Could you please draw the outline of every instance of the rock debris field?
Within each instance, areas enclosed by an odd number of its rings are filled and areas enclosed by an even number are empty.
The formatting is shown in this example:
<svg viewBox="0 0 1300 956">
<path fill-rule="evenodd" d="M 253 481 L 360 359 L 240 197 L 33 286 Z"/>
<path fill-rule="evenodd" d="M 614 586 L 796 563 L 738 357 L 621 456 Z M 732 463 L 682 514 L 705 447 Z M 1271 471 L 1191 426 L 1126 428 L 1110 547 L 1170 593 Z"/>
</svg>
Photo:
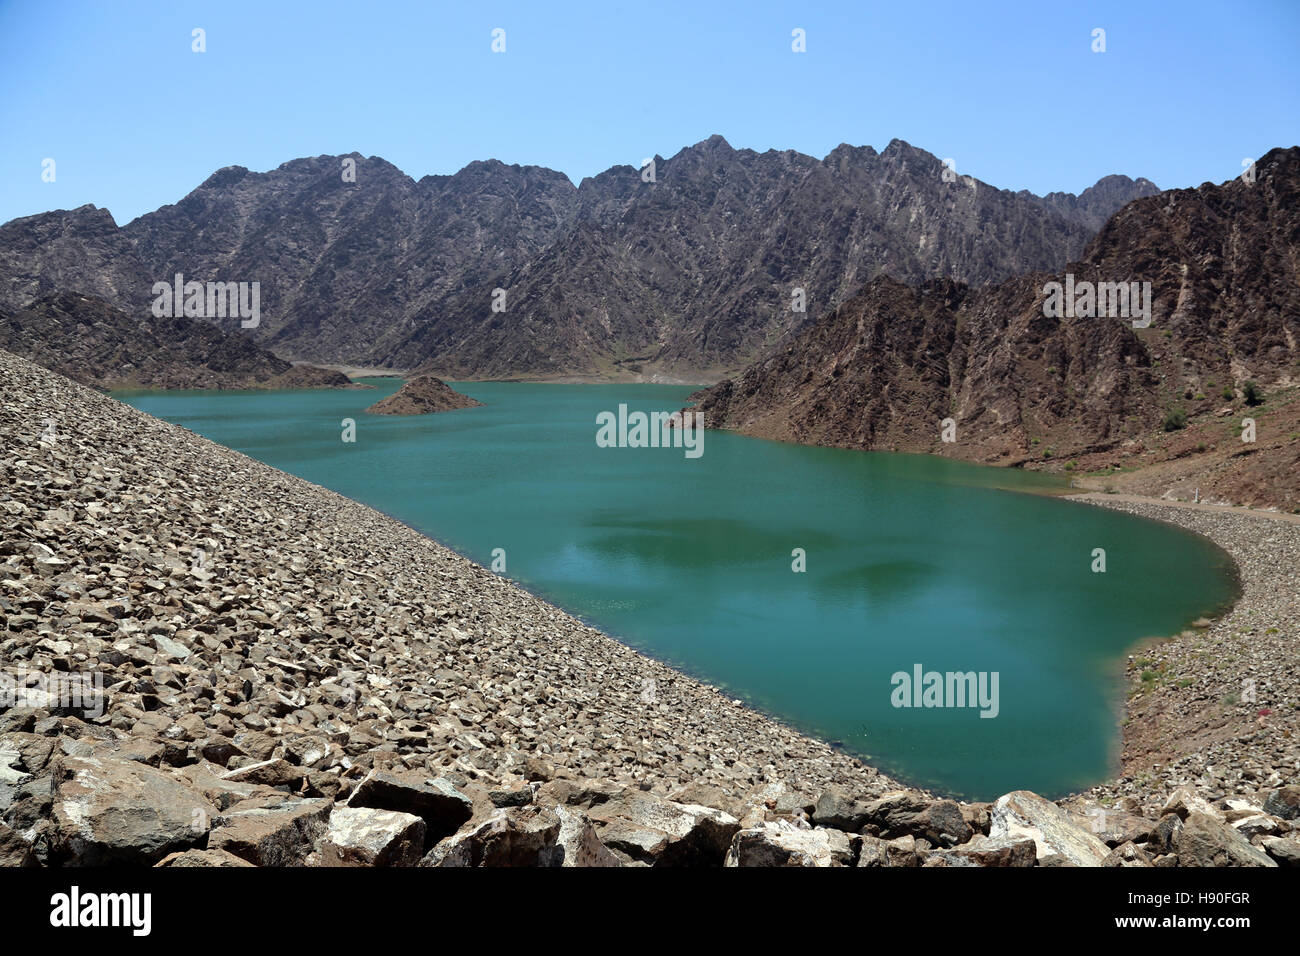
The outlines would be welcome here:
<svg viewBox="0 0 1300 956">
<path fill-rule="evenodd" d="M 1293 770 L 1230 755 L 1242 740 L 1224 737 L 1225 768 L 1209 776 L 1196 765 L 1056 803 L 1021 790 L 989 803 L 965 804 L 902 786 L 869 766 L 728 699 L 727 695 L 629 649 L 391 518 L 244 457 L 0 350 L 0 831 L 0 865 L 265 866 L 1080 866 L 1297 865 L 1300 861 L 1300 790 Z"/>
</svg>

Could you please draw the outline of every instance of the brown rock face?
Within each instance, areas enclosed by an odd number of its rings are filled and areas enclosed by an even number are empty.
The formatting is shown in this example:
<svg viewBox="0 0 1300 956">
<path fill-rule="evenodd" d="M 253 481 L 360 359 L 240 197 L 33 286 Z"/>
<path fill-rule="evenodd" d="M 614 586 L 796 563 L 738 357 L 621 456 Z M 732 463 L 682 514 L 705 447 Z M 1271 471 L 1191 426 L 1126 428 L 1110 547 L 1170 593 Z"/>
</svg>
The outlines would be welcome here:
<svg viewBox="0 0 1300 956">
<path fill-rule="evenodd" d="M 65 292 L 46 295 L 17 310 L 0 312 L 0 347 L 83 383 L 103 388 L 128 387 L 159 388 L 279 388 L 350 387 L 351 381 L 341 373 L 309 366 L 290 364 L 236 332 L 197 318 L 154 318 L 147 310 L 132 316 L 98 298 Z"/>
<path fill-rule="evenodd" d="M 1190 413 L 1211 412 L 1221 388 L 1253 379 L 1263 386 L 1289 387 L 1300 381 L 1300 148 L 1273 150 L 1258 163 L 1258 180 L 1173 191 L 1137 200 L 1116 214 L 1089 246 L 1083 260 L 1066 268 L 1078 282 L 1150 282 L 1151 327 L 1134 330 L 1131 317 L 1046 317 L 1044 286 L 1064 275 L 1032 274 L 978 289 L 946 280 L 908 286 L 883 277 L 779 346 L 738 376 L 698 395 L 708 425 L 765 437 L 844 447 L 921 451 L 1007 464 L 1114 448 L 1127 439 L 1156 431 L 1172 404 L 1185 405 Z M 953 419 L 953 442 L 944 441 L 943 420 Z"/>
<path fill-rule="evenodd" d="M 433 413 L 464 408 L 480 407 L 481 403 L 452 389 L 443 382 L 431 375 L 423 375 L 407 382 L 394 394 L 368 407 L 365 412 L 382 415 L 416 415 Z"/>
</svg>

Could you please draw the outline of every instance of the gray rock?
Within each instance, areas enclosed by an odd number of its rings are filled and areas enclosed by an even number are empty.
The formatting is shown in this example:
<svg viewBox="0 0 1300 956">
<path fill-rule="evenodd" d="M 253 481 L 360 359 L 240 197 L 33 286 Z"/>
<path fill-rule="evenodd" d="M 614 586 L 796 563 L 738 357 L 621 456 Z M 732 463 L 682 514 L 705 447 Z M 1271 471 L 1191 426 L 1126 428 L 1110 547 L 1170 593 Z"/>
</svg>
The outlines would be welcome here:
<svg viewBox="0 0 1300 956">
<path fill-rule="evenodd" d="M 53 768 L 53 857 L 67 865 L 152 865 L 170 853 L 201 845 L 218 810 L 203 796 L 163 772 L 134 761 L 89 756 L 61 758 Z"/>
<path fill-rule="evenodd" d="M 1015 791 L 999 798 L 994 804 L 991 816 L 990 837 L 1030 837 L 1035 841 L 1038 859 L 1057 853 L 1071 864 L 1077 866 L 1099 866 L 1111 851 L 1103 842 L 1086 830 L 1074 824 L 1063 810 L 1041 797 L 1028 791 Z"/>
<path fill-rule="evenodd" d="M 591 809 L 589 815 L 602 842 L 610 848 L 625 853 L 632 859 L 658 866 L 704 865 L 721 866 L 739 826 L 739 820 L 723 811 L 697 805 L 677 804 L 652 794 L 638 791 L 630 791 Z"/>
<path fill-rule="evenodd" d="M 1276 867 L 1277 863 L 1265 853 L 1255 847 L 1235 828 L 1210 815 L 1192 811 L 1187 816 L 1174 841 L 1174 849 L 1177 854 L 1180 866 L 1259 866 Z"/>
<path fill-rule="evenodd" d="M 223 850 L 258 866 L 284 867 L 304 864 L 319 840 L 326 835 L 333 804 L 327 799 L 305 799 L 280 795 L 274 798 L 261 798 L 243 802 L 222 813 L 216 821 L 208 841 L 208 849 Z"/>
<path fill-rule="evenodd" d="M 424 851 L 426 825 L 421 817 L 401 812 L 342 806 L 335 808 L 330 815 L 328 831 L 320 847 L 321 857 L 331 865 L 398 866 L 415 866 L 421 861 Z"/>
<path fill-rule="evenodd" d="M 730 867 L 825 867 L 854 865 L 854 854 L 849 835 L 837 830 L 821 828 L 803 829 L 785 821 L 765 823 L 757 828 L 737 832 L 726 855 L 724 865 Z"/>
</svg>

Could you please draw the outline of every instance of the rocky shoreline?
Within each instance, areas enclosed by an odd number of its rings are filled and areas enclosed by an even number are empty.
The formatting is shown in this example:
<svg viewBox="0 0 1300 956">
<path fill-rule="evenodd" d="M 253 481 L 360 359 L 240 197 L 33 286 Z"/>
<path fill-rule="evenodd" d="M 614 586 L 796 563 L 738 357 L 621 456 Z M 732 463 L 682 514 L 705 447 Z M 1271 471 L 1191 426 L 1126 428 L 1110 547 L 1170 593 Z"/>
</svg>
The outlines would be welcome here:
<svg viewBox="0 0 1300 956">
<path fill-rule="evenodd" d="M 964 804 L 902 786 L 873 768 L 735 702 L 725 694 L 630 649 L 379 512 L 232 452 L 0 350 L 4 487 L 0 494 L 0 664 L 11 700 L 0 703 L 0 865 L 926 865 L 1294 865 L 1300 862 L 1300 791 L 1293 771 L 1248 762 L 1273 759 L 1239 752 L 1236 772 L 1205 788 L 1190 766 L 1143 787 L 1132 780 L 1057 804 L 1021 790 L 990 804 Z M 91 706 L 64 693 L 85 674 L 103 683 Z M 1169 789 L 1180 773 L 1190 786 Z"/>
<path fill-rule="evenodd" d="M 1125 673 L 1127 694 L 1120 777 L 1087 793 L 1093 799 L 1118 799 L 1133 796 L 1147 803 L 1176 787 L 1191 786 L 1211 797 L 1293 782 L 1300 776 L 1300 664 L 1296 657 L 1295 635 L 1300 616 L 1300 522 L 1286 514 L 1209 506 L 1195 507 L 1155 501 L 1116 500 L 1104 493 L 1077 497 L 1089 503 L 1171 523 L 1209 538 L 1227 552 L 1237 564 L 1243 589 L 1240 600 L 1222 617 L 1164 640 L 1150 641 L 1129 655 Z"/>
</svg>

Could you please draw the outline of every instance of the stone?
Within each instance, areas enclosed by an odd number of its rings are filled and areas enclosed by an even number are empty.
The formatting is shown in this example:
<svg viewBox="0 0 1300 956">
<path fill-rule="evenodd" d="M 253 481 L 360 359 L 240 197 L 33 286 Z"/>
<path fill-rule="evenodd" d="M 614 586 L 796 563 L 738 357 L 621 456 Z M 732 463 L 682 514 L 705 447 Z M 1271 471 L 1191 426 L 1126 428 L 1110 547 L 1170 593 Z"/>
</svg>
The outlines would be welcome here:
<svg viewBox="0 0 1300 956">
<path fill-rule="evenodd" d="M 561 827 L 560 818 L 554 812 L 535 807 L 497 809 L 489 816 L 440 841 L 421 862 L 422 866 L 447 867 L 481 867 L 485 866 L 532 867 L 553 865 L 555 848 Z"/>
<path fill-rule="evenodd" d="M 1101 863 L 1102 867 L 1152 867 L 1153 863 L 1149 856 L 1133 842 L 1126 842 L 1111 851 Z"/>
<path fill-rule="evenodd" d="M 1277 863 L 1264 852 L 1256 848 L 1237 830 L 1216 817 L 1192 810 L 1184 820 L 1182 828 L 1172 842 L 1181 866 L 1259 866 L 1276 867 Z"/>
<path fill-rule="evenodd" d="M 158 863 L 154 867 L 179 868 L 218 867 L 252 867 L 253 864 L 221 849 L 211 849 L 205 850 L 193 849 L 170 854 Z"/>
<path fill-rule="evenodd" d="M 52 857 L 67 865 L 90 866 L 119 865 L 152 865 L 170 853 L 201 845 L 218 810 L 206 798 L 165 773 L 135 761 L 89 756 L 56 759 L 54 769 Z"/>
<path fill-rule="evenodd" d="M 856 833 L 865 825 L 870 816 L 866 804 L 855 800 L 841 791 L 833 789 L 825 792 L 818 798 L 810 817 L 811 821 L 818 826 Z"/>
<path fill-rule="evenodd" d="M 4 823 L 0 821 L 0 867 L 31 867 L 39 865 L 30 841 Z"/>
<path fill-rule="evenodd" d="M 421 817 L 402 812 L 343 806 L 335 808 L 330 815 L 328 831 L 320 847 L 321 856 L 329 861 L 329 865 L 416 866 L 424 854 L 426 824 Z"/>
<path fill-rule="evenodd" d="M 926 854 L 926 864 L 936 857 L 950 865 L 961 865 L 965 863 L 982 867 L 1033 867 L 1037 860 L 1037 849 L 1035 841 L 1027 836 L 1007 836 L 993 837 L 977 834 L 969 842 L 949 849 L 935 850 Z"/>
<path fill-rule="evenodd" d="M 1267 814 L 1286 820 L 1295 820 L 1300 819 L 1300 785 L 1289 785 L 1270 791 L 1265 800 L 1263 809 Z"/>
<path fill-rule="evenodd" d="M 803 829 L 783 820 L 763 824 L 757 828 L 737 831 L 725 856 L 724 867 L 814 867 L 853 866 L 854 854 L 849 835 L 841 831 L 823 828 Z"/>
<path fill-rule="evenodd" d="M 561 823 L 549 865 L 564 867 L 608 867 L 621 866 L 622 862 L 600 839 L 592 822 L 585 814 L 563 806 L 552 808 Z"/>
<path fill-rule="evenodd" d="M 1167 799 L 1163 808 L 1163 813 L 1174 813 L 1185 821 L 1189 813 L 1196 812 L 1220 820 L 1224 820 L 1224 814 L 1203 798 L 1199 796 L 1190 788 L 1183 786 L 1175 789 Z"/>
<path fill-rule="evenodd" d="M 589 815 L 602 842 L 611 849 L 625 853 L 633 860 L 657 866 L 722 865 L 734 836 L 739 829 L 739 820 L 723 811 L 697 805 L 675 803 L 650 793 L 630 791 L 591 809 Z"/>
<path fill-rule="evenodd" d="M 1273 836 L 1266 836 L 1261 839 L 1260 845 L 1263 850 L 1282 867 L 1292 868 L 1300 867 L 1300 840 Z"/>
<path fill-rule="evenodd" d="M 1015 791 L 1001 797 L 994 803 L 990 825 L 990 837 L 1025 836 L 1034 839 L 1039 860 L 1049 855 L 1058 854 L 1073 866 L 1099 866 L 1109 853 L 1110 848 L 1090 832 L 1074 824 L 1065 812 L 1051 802 L 1029 791 Z"/>
<path fill-rule="evenodd" d="M 915 838 L 908 835 L 887 840 L 864 834 L 860 837 L 861 845 L 856 866 L 861 867 L 919 867 L 922 863 Z"/>
<path fill-rule="evenodd" d="M 258 866 L 284 867 L 304 864 L 318 841 L 326 834 L 333 805 L 328 799 L 298 798 L 279 794 L 275 797 L 259 798 L 242 802 L 221 813 L 209 837 L 208 848 L 224 850 Z"/>
<path fill-rule="evenodd" d="M 426 823 L 426 847 L 457 831 L 473 814 L 473 801 L 444 777 L 429 779 L 421 774 L 373 769 L 362 781 L 348 798 L 347 806 L 399 811 L 421 817 Z"/>
<path fill-rule="evenodd" d="M 879 835 L 888 838 L 908 834 L 923 838 L 937 846 L 953 846 L 967 843 L 975 833 L 963 815 L 961 808 L 955 801 L 929 798 L 912 791 L 893 791 L 866 805 L 867 820 L 879 829 Z"/>
</svg>

